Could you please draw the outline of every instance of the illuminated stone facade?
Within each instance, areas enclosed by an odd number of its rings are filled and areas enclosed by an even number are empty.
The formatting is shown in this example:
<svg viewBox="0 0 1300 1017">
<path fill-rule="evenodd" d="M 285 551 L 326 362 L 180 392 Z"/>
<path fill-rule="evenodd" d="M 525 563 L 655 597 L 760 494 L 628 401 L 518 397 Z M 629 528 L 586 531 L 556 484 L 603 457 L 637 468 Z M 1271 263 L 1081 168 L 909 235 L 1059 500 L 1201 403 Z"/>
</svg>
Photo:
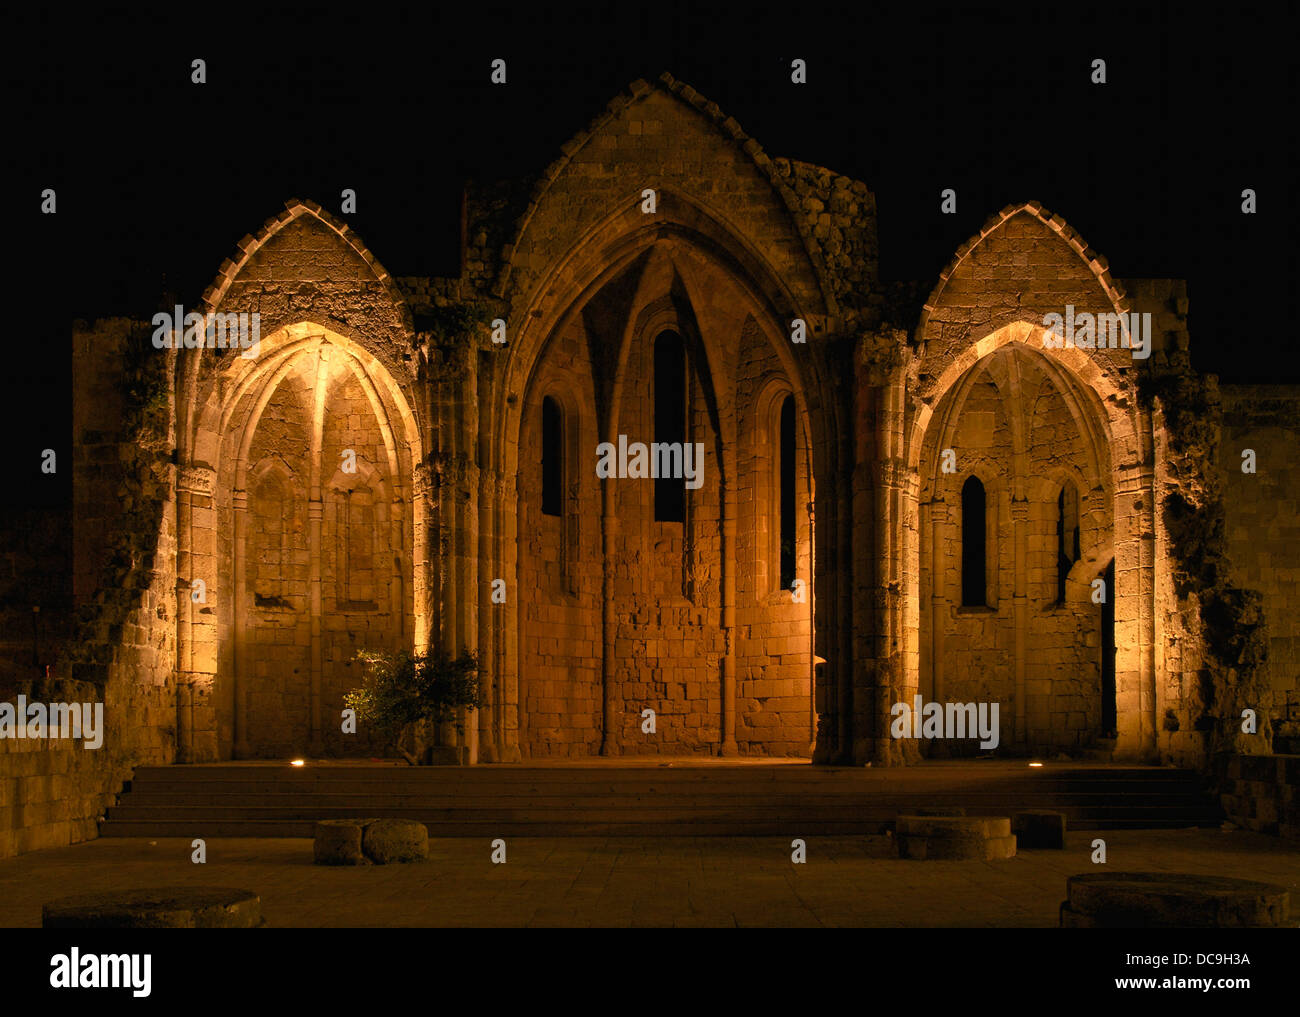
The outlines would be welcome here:
<svg viewBox="0 0 1300 1017">
<path fill-rule="evenodd" d="M 114 451 L 134 441 L 118 399 L 93 395 L 150 334 L 143 322 L 105 321 L 77 330 L 77 597 L 95 619 L 80 660 L 61 663 L 58 677 L 106 686 L 108 701 L 145 704 L 114 722 L 119 746 L 94 793 L 102 795 L 139 763 L 316 754 L 375 755 L 378 745 L 339 733 L 343 693 L 358 681 L 357 648 L 477 651 L 488 702 L 467 724 L 466 754 L 480 763 L 601 754 L 806 755 L 820 762 L 896 764 L 930 754 L 974 754 L 974 744 L 891 739 L 890 708 L 899 701 L 999 702 L 1003 754 L 1058 753 L 1203 765 L 1213 750 L 1259 751 L 1295 704 L 1295 631 L 1270 628 L 1278 672 L 1218 681 L 1194 592 L 1181 587 L 1161 506 L 1172 491 L 1206 507 L 1221 490 L 1234 553 L 1246 542 L 1233 512 L 1263 513 L 1267 497 L 1296 498 L 1293 392 L 1260 409 L 1276 494 L 1234 495 L 1236 447 L 1173 467 L 1165 404 L 1138 385 L 1143 371 L 1200 385 L 1218 421 L 1215 389 L 1189 372 L 1186 289 L 1176 280 L 1119 280 L 1066 222 L 1032 202 L 1003 209 L 955 255 L 924 303 L 893 300 L 878 281 L 874 197 L 864 184 L 800 162 L 771 158 L 715 105 L 669 78 L 631 86 L 527 190 L 506 186 L 469 192 L 460 278 L 394 278 L 343 221 L 311 201 L 296 201 L 239 244 L 196 309 L 260 314 L 258 351 L 154 350 L 167 454 L 129 516 L 115 511 L 131 460 Z M 672 437 L 704 446 L 701 485 L 596 476 L 597 445 Z M 1046 348 L 1044 316 L 1074 312 L 1151 314 L 1150 358 L 1121 349 Z M 1271 563 L 1242 561 L 1239 580 L 1289 604 L 1300 568 L 1290 528 L 1278 528 Z M 1264 736 L 1248 745 L 1230 733 L 1243 705 L 1260 711 Z M 131 580 L 109 590 L 105 570 L 122 545 L 132 550 Z"/>
</svg>

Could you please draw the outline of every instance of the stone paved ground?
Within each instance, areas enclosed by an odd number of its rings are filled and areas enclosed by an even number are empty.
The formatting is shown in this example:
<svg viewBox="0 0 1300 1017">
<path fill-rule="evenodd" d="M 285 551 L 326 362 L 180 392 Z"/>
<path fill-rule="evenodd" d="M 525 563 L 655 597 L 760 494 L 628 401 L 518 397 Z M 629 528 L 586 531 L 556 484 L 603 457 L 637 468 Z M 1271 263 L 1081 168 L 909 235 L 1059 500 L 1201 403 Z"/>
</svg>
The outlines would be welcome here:
<svg viewBox="0 0 1300 1017">
<path fill-rule="evenodd" d="M 1096 870 L 1089 859 L 1092 838 L 1106 838 L 1110 870 L 1147 870 L 1229 875 L 1283 884 L 1292 889 L 1292 913 L 1300 911 L 1300 850 L 1285 841 L 1239 830 L 1081 832 L 1069 834 L 1066 851 L 1023 851 L 1013 860 L 1001 862 L 916 862 L 885 858 L 863 837 L 808 838 L 808 863 L 792 865 L 790 841 L 777 838 L 635 838 L 511 839 L 505 865 L 492 865 L 486 840 L 431 840 L 431 860 L 423 864 L 341 869 L 314 866 L 309 839 L 229 839 L 208 841 L 206 866 L 192 864 L 188 839 L 105 839 L 0 861 L 0 927 L 38 927 L 42 902 L 74 893 L 162 885 L 234 885 L 260 892 L 268 925 L 275 927 L 490 926 L 708 926 L 1055 927 L 1067 875 Z"/>
</svg>

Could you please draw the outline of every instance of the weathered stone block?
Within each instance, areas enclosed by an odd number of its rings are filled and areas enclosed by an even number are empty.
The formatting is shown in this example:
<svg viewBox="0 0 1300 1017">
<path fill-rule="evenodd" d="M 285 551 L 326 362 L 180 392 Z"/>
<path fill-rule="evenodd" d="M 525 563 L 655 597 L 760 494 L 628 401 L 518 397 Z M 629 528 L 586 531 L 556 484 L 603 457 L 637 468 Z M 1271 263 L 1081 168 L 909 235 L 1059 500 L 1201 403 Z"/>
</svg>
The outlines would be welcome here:
<svg viewBox="0 0 1300 1017">
<path fill-rule="evenodd" d="M 1006 817 L 981 817 L 923 816 L 913 815 L 898 816 L 897 829 L 900 836 L 906 834 L 917 836 L 948 838 L 964 838 L 977 837 L 983 839 L 1008 836 L 1012 834 L 1010 819 Z"/>
<path fill-rule="evenodd" d="M 263 925 L 259 896 L 249 890 L 230 888 L 160 888 L 80 895 L 59 899 L 45 904 L 42 910 L 43 928 L 81 929 L 98 928 L 255 928 Z"/>
<path fill-rule="evenodd" d="M 316 864 L 333 865 L 366 865 L 370 863 L 363 853 L 362 846 L 364 830 L 368 820 L 326 820 L 317 822 L 314 831 L 314 860 Z"/>
<path fill-rule="evenodd" d="M 1232 878 L 1168 873 L 1088 873 L 1067 878 L 1067 901 L 1062 904 L 1061 927 L 1131 927 L 1199 928 L 1292 927 L 1289 892 L 1285 887 Z"/>
<path fill-rule="evenodd" d="M 376 864 L 419 861 L 427 858 L 428 831 L 424 824 L 415 821 L 396 819 L 378 819 L 370 822 L 365 828 L 361 844 L 364 856 Z"/>
<path fill-rule="evenodd" d="M 932 817 L 909 815 L 898 817 L 897 828 L 900 858 L 917 860 L 1004 860 L 1015 856 L 1016 838 L 1010 831 L 1010 819 L 1003 817 Z"/>
</svg>

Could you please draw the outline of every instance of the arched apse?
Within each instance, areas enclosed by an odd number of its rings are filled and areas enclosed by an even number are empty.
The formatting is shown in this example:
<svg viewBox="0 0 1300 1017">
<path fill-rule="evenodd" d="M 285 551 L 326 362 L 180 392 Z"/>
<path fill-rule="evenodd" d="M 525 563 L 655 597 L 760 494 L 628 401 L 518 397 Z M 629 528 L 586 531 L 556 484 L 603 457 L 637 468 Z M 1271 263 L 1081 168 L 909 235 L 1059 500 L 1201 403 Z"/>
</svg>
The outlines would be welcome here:
<svg viewBox="0 0 1300 1017">
<path fill-rule="evenodd" d="M 781 324 L 790 312 L 772 306 L 773 281 L 753 278 L 745 267 L 749 254 L 698 206 L 664 191 L 656 224 L 614 213 L 602 233 L 573 253 L 560 287 L 571 303 L 561 305 L 548 290 L 549 333 L 525 317 L 503 381 L 507 391 L 523 390 L 518 415 L 504 414 L 501 452 L 508 476 L 517 476 L 518 496 L 516 533 L 502 533 L 503 571 L 519 575 L 520 589 L 531 589 L 557 551 L 539 552 L 542 531 L 557 525 L 541 518 L 538 445 L 544 400 L 569 392 L 564 418 L 579 421 L 575 487 L 579 506 L 566 547 L 580 549 L 571 571 L 578 581 L 548 606 L 521 603 L 512 618 L 519 636 L 514 659 L 501 657 L 505 694 L 516 697 L 521 755 L 630 754 L 642 752 L 808 754 L 812 738 L 812 434 L 804 372 Z M 771 454 L 770 422 L 759 412 L 760 386 L 779 378 L 798 422 L 796 524 L 801 589 L 760 593 L 754 527 L 767 524 L 748 499 Z M 702 473 L 686 485 L 683 518 L 656 518 L 653 476 L 597 477 L 597 447 L 650 446 L 663 431 L 654 417 L 667 403 L 656 389 L 668 375 L 654 370 L 656 342 L 668 335 L 681 337 L 681 432 Z M 655 738 L 643 731 L 645 710 L 655 711 Z M 543 615 L 561 627 L 543 636 Z M 596 703 L 598 724 L 588 727 Z"/>
<path fill-rule="evenodd" d="M 991 334 L 943 375 L 932 413 L 926 407 L 913 422 L 909 451 L 919 473 L 918 535 L 914 547 L 917 581 L 909 589 L 919 622 L 916 642 L 919 690 L 929 701 L 1000 702 L 1003 751 L 1081 750 L 1106 737 L 1101 659 L 1105 604 L 1134 624 L 1142 616 L 1144 593 L 1136 573 L 1121 574 L 1100 603 L 1093 580 L 1114 554 L 1138 561 L 1140 533 L 1116 525 L 1117 515 L 1133 511 L 1122 489 L 1135 464 L 1126 461 L 1127 451 L 1137 447 L 1130 420 L 1106 375 L 1080 350 L 1045 350 L 1040 327 L 1018 322 Z M 984 604 L 968 604 L 962 594 L 962 486 L 970 476 L 978 476 L 987 493 L 987 594 Z M 1129 709 L 1130 750 L 1138 753 L 1140 687 L 1144 649 L 1137 641 L 1119 651 L 1117 665 Z M 1070 567 L 1062 569 L 1061 497 L 1072 491 Z M 971 747 L 947 745 L 938 752 L 972 752 Z"/>
<path fill-rule="evenodd" d="M 361 343 L 311 322 L 300 322 L 263 338 L 257 358 L 232 357 L 217 365 L 196 401 L 195 427 L 183 443 L 189 453 L 178 508 L 178 566 L 187 584 L 201 578 L 206 598 L 183 609 L 178 644 L 182 664 L 211 714 L 216 755 L 223 758 L 374 754 L 381 748 L 363 733 L 346 738 L 339 722 L 345 692 L 361 683 L 356 651 L 418 649 L 427 641 L 429 610 L 421 591 L 429 586 L 420 533 L 424 508 L 413 492 L 421 445 L 410 403 L 390 373 Z"/>
</svg>

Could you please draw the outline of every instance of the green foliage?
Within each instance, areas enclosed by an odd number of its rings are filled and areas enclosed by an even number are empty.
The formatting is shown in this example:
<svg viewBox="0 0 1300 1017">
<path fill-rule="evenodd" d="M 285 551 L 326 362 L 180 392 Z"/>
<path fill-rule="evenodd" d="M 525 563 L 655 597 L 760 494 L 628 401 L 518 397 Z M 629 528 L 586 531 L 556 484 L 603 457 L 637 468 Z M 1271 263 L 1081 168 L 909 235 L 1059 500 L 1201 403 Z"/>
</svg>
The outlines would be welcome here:
<svg viewBox="0 0 1300 1017">
<path fill-rule="evenodd" d="M 477 328 L 487 324 L 491 319 L 487 309 L 481 302 L 467 302 L 436 308 L 429 314 L 430 331 L 437 335 L 440 341 L 452 341 L 471 334 Z"/>
<path fill-rule="evenodd" d="M 168 355 L 152 346 L 152 329 L 145 325 L 131 330 L 122 345 L 122 369 L 115 379 L 123 398 L 121 425 L 116 435 L 121 477 L 115 526 L 106 542 L 103 568 L 95 600 L 78 608 L 74 636 L 67 642 L 64 655 L 79 675 L 89 675 L 91 680 L 102 684 L 131 611 L 138 606 L 140 596 L 151 580 L 166 501 L 170 496 L 170 469 L 173 451 L 169 436 L 171 420 L 170 392 L 172 379 Z"/>
<path fill-rule="evenodd" d="M 476 656 L 471 653 L 452 660 L 445 654 L 412 654 L 406 651 L 393 652 L 361 650 L 355 657 L 365 665 L 364 685 L 345 694 L 345 706 L 356 711 L 357 719 L 372 727 L 394 744 L 410 726 L 425 722 L 436 724 L 456 720 L 459 708 L 483 706 Z"/>
<path fill-rule="evenodd" d="M 1246 705 L 1256 708 L 1270 697 L 1266 665 L 1268 642 L 1261 595 L 1233 584 L 1226 532 L 1226 505 L 1216 469 L 1219 455 L 1220 423 L 1209 382 L 1187 369 L 1150 367 L 1138 375 L 1138 396 L 1144 407 L 1163 411 L 1170 446 L 1166 465 L 1174 487 L 1161 504 L 1169 539 L 1175 592 L 1181 599 L 1195 595 L 1208 664 L 1198 680 L 1204 713 L 1194 727 L 1210 734 L 1209 745 L 1220 769 L 1227 754 L 1269 744 L 1267 739 L 1241 739 L 1240 710 Z"/>
</svg>

